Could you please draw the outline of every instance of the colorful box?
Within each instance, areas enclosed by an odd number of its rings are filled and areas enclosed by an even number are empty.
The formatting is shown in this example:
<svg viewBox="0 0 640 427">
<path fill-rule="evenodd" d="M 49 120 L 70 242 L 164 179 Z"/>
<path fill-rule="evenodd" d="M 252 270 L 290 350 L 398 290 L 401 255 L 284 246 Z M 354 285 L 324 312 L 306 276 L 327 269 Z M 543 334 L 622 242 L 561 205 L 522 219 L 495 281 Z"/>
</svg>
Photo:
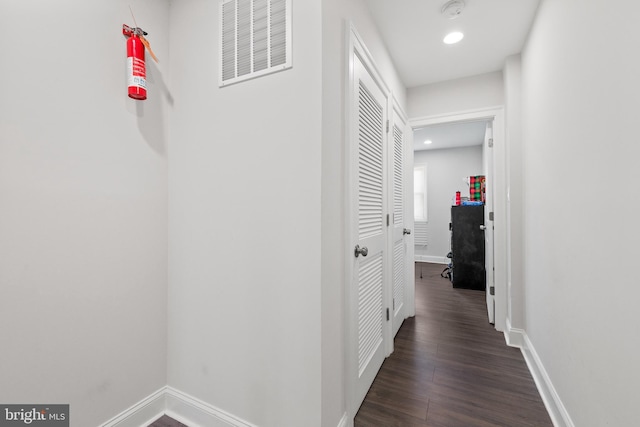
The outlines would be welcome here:
<svg viewBox="0 0 640 427">
<path fill-rule="evenodd" d="M 486 202 L 486 180 L 485 176 L 481 175 L 479 176 L 473 176 L 469 177 L 469 191 L 470 196 L 469 200 L 473 201 L 477 201 Z"/>
</svg>

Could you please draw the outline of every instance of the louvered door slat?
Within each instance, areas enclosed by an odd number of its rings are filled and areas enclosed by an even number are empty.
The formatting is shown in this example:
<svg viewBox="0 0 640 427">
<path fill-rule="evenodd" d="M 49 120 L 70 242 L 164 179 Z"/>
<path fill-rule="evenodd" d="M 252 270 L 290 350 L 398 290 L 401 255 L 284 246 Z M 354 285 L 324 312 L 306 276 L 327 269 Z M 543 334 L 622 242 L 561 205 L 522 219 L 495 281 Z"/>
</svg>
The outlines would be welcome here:
<svg viewBox="0 0 640 427">
<path fill-rule="evenodd" d="M 378 179 L 373 175 L 369 173 L 370 172 L 366 170 L 362 170 L 362 179 L 359 181 L 361 190 L 364 193 L 369 193 L 377 197 L 380 186 L 382 181 Z"/>
<path fill-rule="evenodd" d="M 361 143 L 369 145 L 372 151 L 369 155 L 376 157 L 382 157 L 382 154 L 377 145 L 377 136 L 381 131 L 381 127 L 375 126 L 369 121 L 370 117 L 363 117 L 360 122 L 361 138 Z"/>
<path fill-rule="evenodd" d="M 361 84 L 360 89 L 362 90 L 361 95 L 361 102 L 365 103 L 369 107 L 368 110 L 371 110 L 371 117 L 374 117 L 373 123 L 377 123 L 379 120 L 381 124 L 383 109 L 377 109 L 378 103 L 377 101 L 371 94 L 364 85 Z"/>
<path fill-rule="evenodd" d="M 381 179 L 378 175 L 378 164 L 380 164 L 382 160 L 382 156 L 374 151 L 378 148 L 376 147 L 366 139 L 371 135 L 363 135 L 361 139 L 361 147 L 363 148 L 361 151 L 361 161 L 362 169 L 377 177 L 377 179 Z"/>
<path fill-rule="evenodd" d="M 367 163 L 370 162 L 380 163 L 382 159 L 377 159 L 367 155 L 363 153 L 361 157 L 361 161 L 360 166 L 361 177 L 360 181 L 364 183 L 375 183 L 376 187 L 374 188 L 379 188 L 379 183 L 382 179 L 378 174 L 378 170 L 375 166 L 371 166 Z"/>
<path fill-rule="evenodd" d="M 358 327 L 358 335 L 359 339 L 358 346 L 358 367 L 361 372 L 366 366 L 373 353 L 381 343 L 383 338 L 382 333 L 382 259 L 382 255 L 378 254 L 376 257 L 368 260 L 361 265 L 359 276 L 359 286 L 358 295 L 359 309 L 358 318 L 359 322 Z"/>
<path fill-rule="evenodd" d="M 393 137 L 394 141 L 393 150 L 393 201 L 394 223 L 396 225 L 403 225 L 403 194 L 404 190 L 403 181 L 403 132 L 397 125 L 393 125 Z"/>
<path fill-rule="evenodd" d="M 370 126 L 367 122 L 363 120 L 360 124 L 361 131 L 361 143 L 370 146 L 372 151 L 369 154 L 370 156 L 378 158 L 382 157 L 382 153 L 378 151 L 376 135 L 378 135 L 381 129 L 376 127 Z"/>
<path fill-rule="evenodd" d="M 394 245 L 393 254 L 393 290 L 395 305 L 395 310 L 396 314 L 402 307 L 404 300 L 404 242 L 401 240 Z"/>
<path fill-rule="evenodd" d="M 359 170 L 359 227 L 360 237 L 363 238 L 382 233 L 383 193 L 382 169 L 383 165 L 383 142 L 382 123 L 383 107 L 372 96 L 364 84 L 360 81 L 358 102 L 359 108 L 359 160 L 358 164 Z"/>
<path fill-rule="evenodd" d="M 381 131 L 381 128 L 375 123 L 372 121 L 376 118 L 369 116 L 361 116 L 360 119 L 360 126 L 362 131 L 362 135 L 364 139 L 367 143 L 371 144 L 375 147 L 376 140 L 372 137 L 372 133 L 374 135 Z M 366 106 L 369 108 L 374 108 L 374 106 Z M 376 151 L 376 154 L 380 155 L 382 154 Z"/>
</svg>

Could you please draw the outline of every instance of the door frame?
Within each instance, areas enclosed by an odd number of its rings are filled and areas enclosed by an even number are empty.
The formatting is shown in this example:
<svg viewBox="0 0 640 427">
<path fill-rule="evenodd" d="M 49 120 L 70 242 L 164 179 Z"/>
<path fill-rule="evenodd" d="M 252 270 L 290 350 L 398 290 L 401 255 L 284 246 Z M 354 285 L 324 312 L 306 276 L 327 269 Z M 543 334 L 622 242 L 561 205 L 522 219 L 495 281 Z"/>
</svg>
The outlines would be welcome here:
<svg viewBox="0 0 640 427">
<path fill-rule="evenodd" d="M 409 120 L 410 126 L 414 129 L 432 125 L 483 120 L 488 121 L 493 121 L 493 141 L 494 199 L 494 265 L 495 273 L 494 277 L 495 295 L 495 329 L 501 332 L 506 330 L 508 300 L 507 277 L 507 243 L 509 238 L 507 223 L 507 205 L 506 148 L 504 106 L 492 107 L 454 112 L 436 115 L 413 118 Z"/>
<path fill-rule="evenodd" d="M 490 217 L 490 212 L 494 212 L 494 180 L 495 169 L 493 163 L 493 121 L 488 121 L 485 128 L 485 133 L 483 141 L 483 170 L 486 176 L 486 202 L 484 207 L 485 243 L 486 286 L 485 284 L 488 319 L 491 324 L 495 324 L 495 296 L 489 291 L 495 286 L 494 271 L 494 222 Z"/>
</svg>

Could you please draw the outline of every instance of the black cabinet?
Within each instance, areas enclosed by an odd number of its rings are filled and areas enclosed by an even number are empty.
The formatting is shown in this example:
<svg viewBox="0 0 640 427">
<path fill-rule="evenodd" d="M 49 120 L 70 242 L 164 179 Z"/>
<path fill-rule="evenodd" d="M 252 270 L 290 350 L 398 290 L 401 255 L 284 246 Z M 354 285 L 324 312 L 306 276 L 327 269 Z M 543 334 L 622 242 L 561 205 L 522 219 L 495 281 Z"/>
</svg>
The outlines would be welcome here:
<svg viewBox="0 0 640 427">
<path fill-rule="evenodd" d="M 484 206 L 464 206 L 452 206 L 451 212 L 452 244 L 453 287 L 480 290 L 485 290 L 486 277 L 485 264 L 485 238 L 483 229 L 484 225 Z"/>
</svg>

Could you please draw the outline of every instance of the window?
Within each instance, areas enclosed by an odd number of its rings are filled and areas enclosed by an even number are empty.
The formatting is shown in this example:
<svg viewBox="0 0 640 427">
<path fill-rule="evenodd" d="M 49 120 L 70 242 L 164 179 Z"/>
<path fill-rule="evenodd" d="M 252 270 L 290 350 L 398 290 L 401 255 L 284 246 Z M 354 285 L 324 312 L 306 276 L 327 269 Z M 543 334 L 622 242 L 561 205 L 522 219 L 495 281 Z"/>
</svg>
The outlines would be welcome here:
<svg viewBox="0 0 640 427">
<path fill-rule="evenodd" d="M 423 222 L 427 221 L 427 165 L 416 165 L 414 168 L 414 220 Z"/>
</svg>

